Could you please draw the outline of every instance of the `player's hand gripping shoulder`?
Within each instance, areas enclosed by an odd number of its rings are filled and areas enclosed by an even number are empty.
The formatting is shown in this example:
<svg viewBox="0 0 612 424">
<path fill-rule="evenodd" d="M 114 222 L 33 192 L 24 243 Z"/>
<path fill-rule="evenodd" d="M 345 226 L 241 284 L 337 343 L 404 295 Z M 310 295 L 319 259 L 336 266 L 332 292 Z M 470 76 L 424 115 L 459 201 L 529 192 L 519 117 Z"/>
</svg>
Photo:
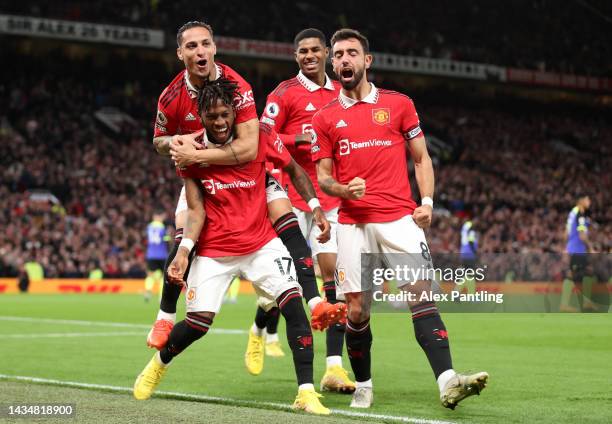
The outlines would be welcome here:
<svg viewBox="0 0 612 424">
<path fill-rule="evenodd" d="M 170 145 L 170 155 L 176 166 L 180 168 L 185 168 L 193 164 L 198 162 L 197 151 L 204 148 L 199 141 L 203 134 L 204 129 L 193 133 L 173 136 Z"/>
<path fill-rule="evenodd" d="M 321 230 L 321 234 L 317 237 L 318 243 L 325 243 L 330 240 L 331 234 L 331 226 L 320 206 L 313 209 L 313 219 L 315 223 L 319 228 Z"/>
</svg>

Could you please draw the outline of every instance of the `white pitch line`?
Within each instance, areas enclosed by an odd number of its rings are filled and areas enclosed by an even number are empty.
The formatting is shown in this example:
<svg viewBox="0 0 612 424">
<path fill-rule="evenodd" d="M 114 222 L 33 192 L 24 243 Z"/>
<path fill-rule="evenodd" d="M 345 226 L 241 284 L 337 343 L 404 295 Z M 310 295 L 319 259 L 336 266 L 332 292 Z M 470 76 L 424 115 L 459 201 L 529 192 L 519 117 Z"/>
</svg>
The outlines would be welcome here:
<svg viewBox="0 0 612 424">
<path fill-rule="evenodd" d="M 9 316 L 0 316 L 0 321 L 29 322 L 33 323 L 64 324 L 69 325 L 92 326 L 127 328 L 133 328 L 150 329 L 152 325 L 115 322 L 92 321 L 57 319 L 27 317 Z M 217 334 L 232 334 L 241 335 L 248 334 L 248 330 L 236 329 L 229 329 L 217 328 L 213 327 L 208 333 Z"/>
<path fill-rule="evenodd" d="M 264 402 L 249 400 L 243 400 L 230 398 L 165 391 L 157 391 L 154 396 L 164 397 L 182 400 L 216 403 L 238 406 L 242 406 L 259 408 L 263 407 L 286 411 L 292 411 L 291 405 L 273 402 Z M 7 380 L 20 381 L 43 384 L 58 386 L 91 389 L 97 389 L 107 391 L 125 393 L 132 393 L 133 388 L 107 385 L 58 380 L 24 376 L 10 375 L 0 374 L 0 380 Z M 421 424 L 457 424 L 453 422 L 412 417 L 358 412 L 336 409 L 331 409 L 332 413 L 336 415 L 359 418 L 377 419 L 404 423 Z"/>
<path fill-rule="evenodd" d="M 26 334 L 0 334 L 0 339 L 13 338 L 23 339 L 36 338 L 52 338 L 75 337 L 99 337 L 122 336 L 146 336 L 146 332 L 93 332 L 89 333 L 48 333 Z"/>
</svg>

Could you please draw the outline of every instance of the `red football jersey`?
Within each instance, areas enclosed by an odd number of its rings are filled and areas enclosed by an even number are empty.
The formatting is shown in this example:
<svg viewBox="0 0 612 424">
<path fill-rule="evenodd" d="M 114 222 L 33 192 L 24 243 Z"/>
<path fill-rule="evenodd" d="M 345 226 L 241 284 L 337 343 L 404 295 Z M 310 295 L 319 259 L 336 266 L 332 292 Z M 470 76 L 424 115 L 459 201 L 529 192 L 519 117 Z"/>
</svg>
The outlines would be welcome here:
<svg viewBox="0 0 612 424">
<path fill-rule="evenodd" d="M 348 184 L 355 176 L 366 180 L 366 194 L 359 200 L 342 199 L 339 214 L 339 222 L 349 224 L 356 223 L 391 222 L 411 213 L 417 206 L 411 195 L 407 167 L 405 141 L 410 140 L 422 134 L 417 114 L 411 98 L 394 91 L 378 89 L 372 84 L 372 91 L 362 101 L 356 101 L 345 96 L 341 93 L 336 100 L 324 107 L 313 119 L 313 128 L 317 136 L 316 141 L 312 148 L 313 161 L 325 158 L 332 158 L 337 181 L 342 184 Z"/>
<path fill-rule="evenodd" d="M 158 102 L 158 106 L 154 132 L 154 137 L 191 133 L 201 130 L 202 126 L 197 109 L 197 90 L 191 83 L 187 77 L 187 71 L 185 70 L 179 73 L 160 95 Z M 234 106 L 237 113 L 236 120 L 237 124 L 253 119 L 257 119 L 255 103 L 251 86 L 236 72 L 226 65 L 215 62 L 217 78 L 223 77 L 238 83 L 238 94 L 234 100 Z"/>
<path fill-rule="evenodd" d="M 317 181 L 316 169 L 311 154 L 311 146 L 305 145 L 297 147 L 294 143 L 295 135 L 312 132 L 312 118 L 315 113 L 338 96 L 340 88 L 339 82 L 330 80 L 326 75 L 326 83 L 322 88 L 307 78 L 300 72 L 296 77 L 282 82 L 277 87 L 267 98 L 267 103 L 260 122 L 272 125 L 279 134 L 283 142 L 295 160 L 306 170 L 312 181 L 323 210 L 327 211 L 339 206 L 340 202 L 338 198 L 328 196 L 320 190 Z M 291 183 L 288 175 L 283 172 L 283 182 L 288 185 L 288 194 L 293 206 L 301 210 L 310 212 L 310 208 L 297 192 Z"/>
<path fill-rule="evenodd" d="M 200 181 L 204 189 L 204 208 L 206 212 L 206 219 L 197 244 L 197 255 L 209 257 L 240 256 L 255 252 L 277 236 L 269 221 L 266 196 L 266 180 L 264 163 L 267 156 L 277 158 L 280 153 L 268 152 L 274 148 L 277 136 L 269 126 L 260 125 L 258 154 L 256 159 L 241 166 L 230 166 L 212 165 L 208 167 L 191 166 L 178 172 L 183 178 L 193 178 Z"/>
<path fill-rule="evenodd" d="M 292 157 L 283 143 L 281 138 L 274 130 L 271 126 L 262 123 L 260 126 L 260 137 L 264 137 L 264 132 L 268 143 L 266 156 L 265 160 L 273 165 L 274 168 L 281 170 L 290 164 Z M 287 179 L 290 181 L 288 176 Z"/>
</svg>

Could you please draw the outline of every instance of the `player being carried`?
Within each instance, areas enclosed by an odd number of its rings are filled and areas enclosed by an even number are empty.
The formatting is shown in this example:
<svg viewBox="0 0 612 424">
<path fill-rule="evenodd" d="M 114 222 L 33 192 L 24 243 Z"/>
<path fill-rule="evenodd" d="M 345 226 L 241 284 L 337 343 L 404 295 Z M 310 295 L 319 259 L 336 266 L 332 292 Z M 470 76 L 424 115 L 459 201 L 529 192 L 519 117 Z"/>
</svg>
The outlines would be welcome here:
<svg viewBox="0 0 612 424">
<path fill-rule="evenodd" d="M 357 387 L 350 407 L 365 408 L 372 406 L 371 355 L 372 334 L 369 323 L 373 284 L 371 279 L 362 279 L 362 254 L 382 253 L 390 267 L 403 264 L 413 267 L 431 267 L 431 258 L 423 230 L 431 224 L 434 186 L 433 169 L 416 111 L 410 98 L 397 92 L 379 89 L 367 81 L 366 73 L 372 61 L 367 39 L 356 30 L 342 28 L 332 36 L 332 65 L 342 87 L 339 97 L 314 115 L 313 124 L 316 139 L 311 151 L 316 162 L 319 186 L 327 194 L 341 198 L 337 232 L 338 250 L 337 273 L 338 291 L 345 296 L 348 308 L 346 343 Z M 409 302 L 416 339 L 426 354 L 438 383 L 442 405 L 452 409 L 464 398 L 480 392 L 486 385 L 488 374 L 484 372 L 468 375 L 457 374 L 453 369 L 447 332 L 434 302 Z M 415 164 L 415 173 L 423 205 L 417 206 L 411 195 L 407 169 L 406 144 Z M 431 288 L 431 281 L 398 281 L 401 290 L 418 294 Z"/>
<path fill-rule="evenodd" d="M 325 105 L 337 97 L 340 89 L 339 83 L 330 79 L 325 72 L 325 65 L 329 52 L 324 34 L 319 29 L 309 28 L 301 31 L 294 37 L 295 58 L 300 70 L 296 77 L 281 82 L 268 96 L 261 122 L 269 124 L 276 130 L 293 157 L 308 173 L 314 184 L 317 198 L 308 202 L 303 199 L 292 178 L 285 171 L 283 181 L 291 180 L 292 184 L 288 184 L 288 193 L 301 230 L 311 247 L 313 256 L 317 259 L 321 273 L 326 300 L 331 303 L 337 303 L 334 276 L 337 250 L 336 229 L 339 199 L 327 195 L 320 190 L 316 181 L 316 171 L 311 155 L 312 127 L 311 123 L 313 115 Z M 327 353 L 326 372 L 321 381 L 321 390 L 351 393 L 356 389 L 342 365 L 342 355 L 345 327 L 344 323 L 336 323 L 328 328 L 326 336 Z M 258 307 L 252 332 L 259 336 L 266 328 L 266 339 L 277 339 L 276 330 L 279 317 L 278 313 L 266 313 Z M 318 239 L 320 232 L 315 216 L 312 211 L 314 207 L 321 207 L 331 225 L 331 241 L 322 244 Z M 247 358 L 255 356 L 250 355 L 252 344 L 248 343 Z"/>
<path fill-rule="evenodd" d="M 312 335 L 305 311 L 292 260 L 287 250 L 275 233 L 267 217 L 265 160 L 269 146 L 281 141 L 269 126 L 262 125 L 259 134 L 259 150 L 255 160 L 241 166 L 216 166 L 202 167 L 195 164 L 179 171 L 185 182 L 188 212 L 184 235 L 177 253 L 169 267 L 168 274 L 172 282 L 181 283 L 188 265 L 190 252 L 194 245 L 194 239 L 198 239 L 196 252 L 187 281 L 187 312 L 185 320 L 179 322 L 173 327 L 166 346 L 157 352 L 136 380 L 133 395 L 138 399 L 149 399 L 165 373 L 171 360 L 191 344 L 206 334 L 221 306 L 224 294 L 234 277 L 239 275 L 251 280 L 258 294 L 277 304 L 287 323 L 287 338 L 292 351 L 299 392 L 292 407 L 314 414 L 330 414 L 329 410 L 321 404 L 313 384 L 313 352 Z M 206 82 L 200 91 L 198 101 L 201 118 L 209 141 L 219 145 L 231 145 L 236 114 L 232 105 L 237 85 L 223 77 L 214 81 Z M 278 151 L 270 156 L 279 155 Z"/>
<path fill-rule="evenodd" d="M 196 162 L 200 164 L 234 165 L 252 160 L 257 156 L 259 126 L 251 87 L 241 76 L 227 66 L 215 61 L 216 48 L 211 27 L 204 22 L 192 21 L 183 25 L 177 32 L 177 56 L 185 65 L 185 70 L 180 72 L 160 96 L 155 126 L 154 145 L 161 155 L 172 155 L 172 159 L 181 167 Z M 202 132 L 202 122 L 198 119 L 197 100 L 198 89 L 205 83 L 221 77 L 227 78 L 238 85 L 234 106 L 236 115 L 232 150 L 227 145 L 217 149 L 204 149 L 192 134 Z M 299 282 L 305 287 L 316 285 L 310 251 L 303 236 L 287 224 L 297 220 L 292 211 L 286 193 L 270 175 L 267 186 L 270 218 L 275 229 L 296 263 Z M 176 318 L 176 306 L 182 287 L 169 282 L 166 275 L 157 319 L 147 338 L 147 345 L 160 349 L 165 345 Z M 305 291 L 306 297 L 312 307 L 313 324 L 323 328 L 344 317 L 345 309 L 321 300 L 317 291 Z M 175 211 L 176 235 L 175 245 L 166 262 L 166 268 L 176 253 L 182 235 L 187 212 L 185 193 L 183 188 Z"/>
</svg>

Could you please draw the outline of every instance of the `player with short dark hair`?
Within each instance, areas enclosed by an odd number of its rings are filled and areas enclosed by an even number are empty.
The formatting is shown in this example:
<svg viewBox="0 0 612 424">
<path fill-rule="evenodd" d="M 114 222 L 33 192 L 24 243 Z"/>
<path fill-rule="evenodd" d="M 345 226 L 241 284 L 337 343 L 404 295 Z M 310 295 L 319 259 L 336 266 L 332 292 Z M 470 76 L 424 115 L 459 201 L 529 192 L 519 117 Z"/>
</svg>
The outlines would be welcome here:
<svg viewBox="0 0 612 424">
<path fill-rule="evenodd" d="M 337 231 L 338 249 L 337 274 L 338 292 L 346 297 L 348 312 L 346 331 L 346 344 L 357 387 L 350 407 L 367 408 L 372 405 L 371 355 L 372 333 L 369 325 L 373 285 L 371 279 L 362 279 L 362 254 L 383 253 L 390 267 L 405 265 L 415 268 L 431 269 L 431 257 L 423 229 L 431 224 L 433 209 L 434 177 L 432 164 L 414 105 L 410 98 L 398 92 L 380 89 L 368 82 L 366 74 L 372 62 L 367 39 L 354 29 L 341 29 L 332 36 L 332 65 L 342 87 L 339 97 L 319 111 L 312 120 L 316 139 L 311 150 L 316 162 L 319 186 L 325 193 L 341 198 Z M 431 290 L 431 282 L 427 280 L 407 281 L 398 281 L 401 290 L 416 294 L 415 301 L 409 302 L 416 339 L 427 356 L 440 390 L 440 400 L 444 406 L 453 409 L 459 401 L 483 390 L 489 375 L 483 372 L 471 375 L 458 374 L 453 370 L 447 332 L 434 301 L 420 301 L 420 293 Z M 407 170 L 406 145 L 415 165 L 415 173 L 422 200 L 419 207 L 412 198 Z"/>
<path fill-rule="evenodd" d="M 168 271 L 169 277 L 173 282 L 182 282 L 189 260 L 189 255 L 197 239 L 197 249 L 187 281 L 187 317 L 174 326 L 165 347 L 157 352 L 134 383 L 134 396 L 138 399 L 149 399 L 165 373 L 171 360 L 194 342 L 206 334 L 220 308 L 225 292 L 236 274 L 251 280 L 259 295 L 277 304 L 287 323 L 287 338 L 292 350 L 298 385 L 298 394 L 292 407 L 311 413 L 327 415 L 331 412 L 321 404 L 313 384 L 313 352 L 312 335 L 302 302 L 302 298 L 289 252 L 277 236 L 267 217 L 265 156 L 280 156 L 282 152 L 280 140 L 269 126 L 263 124 L 260 128 L 258 154 L 256 159 L 240 166 L 217 166 L 201 167 L 196 164 L 178 170 L 185 182 L 188 210 L 184 237 Z M 236 114 L 231 95 L 236 86 L 225 78 L 205 83 L 200 93 L 201 118 L 205 131 L 204 147 L 212 149 L 228 146 L 232 148 Z"/>
<path fill-rule="evenodd" d="M 322 192 L 316 182 L 317 175 L 310 151 L 312 140 L 312 117 L 320 109 L 338 96 L 340 87 L 339 83 L 330 79 L 325 72 L 325 64 L 329 53 L 325 36 L 319 29 L 308 28 L 299 32 L 294 39 L 295 59 L 299 67 L 299 73 L 295 77 L 282 82 L 270 93 L 260 121 L 273 126 L 294 158 L 308 173 L 314 183 L 318 198 L 328 220 L 332 226 L 332 239 L 324 244 L 316 240 L 320 231 L 313 220 L 312 208 L 319 203 L 310 204 L 302 200 L 293 184 L 288 184 L 288 193 L 304 237 L 309 241 L 313 255 L 317 259 L 321 273 L 326 299 L 332 303 L 337 303 L 334 276 L 336 266 L 337 246 L 335 233 L 339 200 Z M 328 328 L 326 336 L 327 347 L 326 372 L 321 381 L 321 390 L 352 393 L 355 387 L 342 365 L 342 355 L 345 324 L 337 323 Z M 261 329 L 267 324 L 267 334 L 272 333 L 270 322 L 275 329 L 279 315 L 267 317 L 259 309 L 255 322 Z"/>
<path fill-rule="evenodd" d="M 233 152 L 224 152 L 225 148 L 203 152 L 203 157 L 212 163 L 225 164 L 232 164 L 237 161 L 246 162 L 255 158 L 257 153 L 258 122 L 252 90 L 249 84 L 231 68 L 215 61 L 216 48 L 211 26 L 201 21 L 190 21 L 180 27 L 177 33 L 177 57 L 186 66 L 162 92 L 159 98 L 155 124 L 153 144 L 159 154 L 170 156 L 170 149 L 173 144 L 190 143 L 196 148 L 201 148 L 200 144 L 191 138 L 184 138 L 189 134 L 203 130 L 198 116 L 196 99 L 199 88 L 207 81 L 225 77 L 237 83 L 239 87 L 235 101 L 237 113 L 236 124 L 236 138 Z M 176 304 L 182 289 L 181 285 L 170 284 L 165 273 L 159 312 L 156 321 L 147 338 L 148 345 L 159 349 L 164 345 L 176 319 Z M 187 208 L 184 187 L 181 191 L 175 213 L 175 244 L 166 261 L 166 268 L 172 260 L 182 237 Z"/>
</svg>

